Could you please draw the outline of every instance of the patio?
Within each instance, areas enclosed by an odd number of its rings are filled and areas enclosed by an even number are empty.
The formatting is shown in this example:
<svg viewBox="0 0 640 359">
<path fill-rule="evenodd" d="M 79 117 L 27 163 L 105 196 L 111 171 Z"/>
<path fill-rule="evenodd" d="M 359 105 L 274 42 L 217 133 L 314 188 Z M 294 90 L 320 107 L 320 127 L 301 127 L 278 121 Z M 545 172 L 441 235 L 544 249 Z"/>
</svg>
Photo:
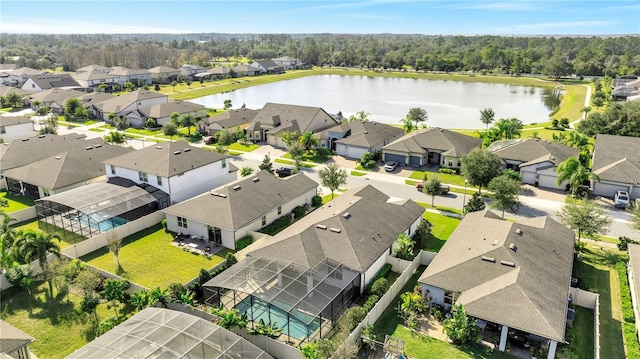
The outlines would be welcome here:
<svg viewBox="0 0 640 359">
<path fill-rule="evenodd" d="M 184 235 L 181 233 L 175 234 L 174 240 L 171 244 L 175 246 L 181 247 L 185 251 L 190 252 L 196 254 L 200 254 L 208 258 L 214 255 L 224 249 L 224 247 L 207 241 L 201 236 Z"/>
</svg>

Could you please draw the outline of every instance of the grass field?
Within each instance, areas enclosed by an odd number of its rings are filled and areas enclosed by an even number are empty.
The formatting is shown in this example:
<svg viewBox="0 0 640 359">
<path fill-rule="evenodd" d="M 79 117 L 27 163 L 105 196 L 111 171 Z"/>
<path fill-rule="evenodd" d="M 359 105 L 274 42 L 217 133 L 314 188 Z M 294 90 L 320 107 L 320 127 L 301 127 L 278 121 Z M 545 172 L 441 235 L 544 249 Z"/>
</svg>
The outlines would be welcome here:
<svg viewBox="0 0 640 359">
<path fill-rule="evenodd" d="M 36 219 L 26 222 L 19 223 L 13 226 L 16 230 L 29 230 L 42 231 L 46 233 L 54 232 L 59 234 L 63 237 L 61 241 L 56 241 L 60 248 L 63 249 L 86 239 L 86 237 L 81 236 L 72 232 L 56 227 L 52 230 L 53 226 L 48 225 L 44 222 L 43 222 Z"/>
<path fill-rule="evenodd" d="M 7 207 L 0 207 L 0 210 L 4 211 L 5 213 L 9 213 L 24 209 L 30 207 L 34 206 L 34 201 L 30 197 L 24 196 L 17 196 L 9 193 L 9 192 L 4 191 L 0 193 L 0 199 L 6 200 L 8 205 Z"/>
<path fill-rule="evenodd" d="M 462 176 L 428 171 L 421 171 L 413 171 L 409 177 L 411 179 L 422 181 L 426 174 L 427 178 L 437 177 L 442 183 L 451 184 L 461 186 L 465 186 L 464 178 Z M 467 184 L 467 188 L 477 188 L 475 187 Z"/>
<path fill-rule="evenodd" d="M 184 251 L 182 248 L 172 245 L 174 239 L 171 233 L 164 231 L 159 224 L 127 237 L 123 241 L 123 245 L 120 251 L 120 262 L 124 272 L 119 271 L 112 255 L 105 247 L 80 258 L 88 263 L 109 272 L 117 274 L 124 278 L 141 285 L 150 288 L 158 286 L 165 288 L 173 282 L 186 283 L 197 276 L 201 268 L 208 269 L 223 261 L 226 254 L 226 249 L 210 258 Z"/>
<path fill-rule="evenodd" d="M 250 152 L 260 148 L 260 146 L 255 144 L 247 143 L 249 144 L 243 144 L 236 142 L 231 144 L 227 147 L 231 150 L 234 150 L 244 152 Z"/>
<path fill-rule="evenodd" d="M 422 245 L 422 249 L 434 252 L 438 252 L 459 224 L 461 220 L 456 218 L 450 217 L 435 213 L 428 212 L 424 212 L 422 217 L 432 222 L 432 232 L 427 240 Z M 418 204 L 426 208 L 430 208 L 429 204 L 417 202 Z"/>
</svg>

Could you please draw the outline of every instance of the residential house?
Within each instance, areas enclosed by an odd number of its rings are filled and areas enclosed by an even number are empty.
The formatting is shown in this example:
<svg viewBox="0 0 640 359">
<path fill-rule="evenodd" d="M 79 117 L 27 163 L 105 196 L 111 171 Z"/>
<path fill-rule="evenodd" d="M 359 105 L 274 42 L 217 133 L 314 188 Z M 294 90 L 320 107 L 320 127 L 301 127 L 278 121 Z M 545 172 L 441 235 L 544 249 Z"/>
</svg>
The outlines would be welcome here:
<svg viewBox="0 0 640 359">
<path fill-rule="evenodd" d="M 141 108 L 146 108 L 154 105 L 168 102 L 168 97 L 165 95 L 146 90 L 139 89 L 134 91 L 126 93 L 108 100 L 93 104 L 88 109 L 89 113 L 93 114 L 98 118 L 105 121 L 109 121 L 109 114 L 113 114 L 122 118 L 126 117 L 129 113 L 137 110 Z"/>
<path fill-rule="evenodd" d="M 0 86 L 0 97 L 5 97 L 11 93 L 15 93 L 22 97 L 33 93 L 33 91 L 26 91 L 20 88 L 13 87 L 7 86 Z"/>
<path fill-rule="evenodd" d="M 575 148 L 556 142 L 538 139 L 529 138 L 525 139 L 502 140 L 492 143 L 486 150 L 493 152 L 499 156 L 505 163 L 506 168 L 519 172 L 522 177 L 522 182 L 528 184 L 541 187 L 565 190 L 569 181 L 565 181 L 558 185 L 557 182 L 558 175 L 556 172 L 557 166 L 570 157 L 579 158 L 579 150 Z"/>
<path fill-rule="evenodd" d="M 301 60 L 293 57 L 288 56 L 284 56 L 282 57 L 270 59 L 279 66 L 283 66 L 286 70 L 293 70 L 297 68 L 302 65 L 302 64 Z"/>
<path fill-rule="evenodd" d="M 85 147 L 75 147 L 23 166 L 7 170 L 3 172 L 6 188 L 15 193 L 21 193 L 34 199 L 38 199 L 62 192 L 94 182 L 104 182 L 107 178 L 103 161 L 115 157 L 131 152 L 130 148 L 105 144 L 103 140 L 99 138 L 85 140 Z"/>
<path fill-rule="evenodd" d="M 205 72 L 195 75 L 197 78 L 209 76 L 212 79 L 223 79 L 229 77 L 230 68 L 225 66 L 217 66 L 210 69 L 209 69 Z"/>
<path fill-rule="evenodd" d="M 177 79 L 180 73 L 180 70 L 171 67 L 165 66 L 158 66 L 148 70 L 151 75 L 151 78 L 154 83 L 168 84 Z"/>
<path fill-rule="evenodd" d="M 39 107 L 45 106 L 50 108 L 53 113 L 60 115 L 64 114 L 64 108 L 66 100 L 70 98 L 79 98 L 86 93 L 73 89 L 51 88 L 53 89 L 46 90 L 29 95 L 25 97 L 27 103 L 32 107 L 35 101 L 40 102 Z"/>
<path fill-rule="evenodd" d="M 276 64 L 274 61 L 266 59 L 262 60 L 256 60 L 249 65 L 259 69 L 260 74 L 280 74 L 285 72 L 284 66 Z"/>
<path fill-rule="evenodd" d="M 177 204 L 165 209 L 168 230 L 203 238 L 208 242 L 235 250 L 237 241 L 247 236 L 250 232 L 259 230 L 282 216 L 289 216 L 295 207 L 310 204 L 312 199 L 317 193 L 317 183 L 302 173 L 283 179 L 278 178 L 268 171 L 261 171 L 254 175 L 248 176 Z"/>
<path fill-rule="evenodd" d="M 29 346 L 35 339 L 13 326 L 3 320 L 0 320 L 0 358 L 30 359 L 31 357 Z"/>
<path fill-rule="evenodd" d="M 287 147 L 282 138 L 285 131 L 296 131 L 300 134 L 309 131 L 316 133 L 337 125 L 337 121 L 330 115 L 321 108 L 305 106 L 271 103 L 267 103 L 257 114 L 246 129 L 248 139 L 256 142 L 261 141 L 265 141 L 269 144 L 278 147 Z"/>
<path fill-rule="evenodd" d="M 5 73 L 14 71 L 16 68 L 16 64 L 12 64 L 2 63 L 4 64 L 0 64 L 0 73 Z"/>
<path fill-rule="evenodd" d="M 95 117 L 95 112 L 88 110 L 93 109 L 93 105 L 101 102 L 109 100 L 116 96 L 106 93 L 102 92 L 88 92 L 90 93 L 85 93 L 80 96 L 76 98 L 83 103 L 83 107 L 87 109 L 90 115 Z"/>
<path fill-rule="evenodd" d="M 614 197 L 615 193 L 620 190 L 628 192 L 631 198 L 636 199 L 640 198 L 640 138 L 634 137 L 598 134 L 595 141 L 592 164 L 592 172 L 600 177 L 600 181 L 592 181 L 593 194 L 610 198 Z"/>
<path fill-rule="evenodd" d="M 83 88 L 95 90 L 101 85 L 105 85 L 110 89 L 119 84 L 118 77 L 107 73 L 99 72 L 84 72 L 79 74 L 73 75 L 73 77 L 78 84 Z"/>
<path fill-rule="evenodd" d="M 198 123 L 198 132 L 204 135 L 213 136 L 216 132 L 225 130 L 228 131 L 244 130 L 255 117 L 259 110 L 254 110 L 246 108 L 242 108 L 238 109 L 231 109 L 215 116 L 201 119 Z"/>
<path fill-rule="evenodd" d="M 93 65 L 89 65 L 76 69 L 76 74 L 94 73 L 97 74 L 107 74 L 112 71 L 112 69 L 108 67 L 100 65 L 92 64 Z"/>
<path fill-rule="evenodd" d="M 0 64 L 0 85 L 6 84 L 9 85 L 9 83 L 10 73 L 16 69 L 16 65 L 14 64 Z"/>
<path fill-rule="evenodd" d="M 38 92 L 54 88 L 74 89 L 78 89 L 82 87 L 70 74 L 64 73 L 49 73 L 31 77 L 29 77 L 22 87 L 23 90 L 28 91 L 33 91 Z"/>
<path fill-rule="evenodd" d="M 412 200 L 393 201 L 385 194 L 370 185 L 347 191 L 304 217 L 265 242 L 262 247 L 251 251 L 247 256 L 285 259 L 305 267 L 312 268 L 327 258 L 342 264 L 359 273 L 359 287 L 361 293 L 378 271 L 384 266 L 387 256 L 391 255 L 396 239 L 400 234 L 413 235 L 421 222 L 424 209 Z"/>
<path fill-rule="evenodd" d="M 249 65 L 245 65 L 241 64 L 242 65 L 237 65 L 231 68 L 233 72 L 234 76 L 232 77 L 256 76 L 260 74 L 260 69 Z"/>
<path fill-rule="evenodd" d="M 505 351 L 511 331 L 525 332 L 529 341 L 548 342 L 548 359 L 555 358 L 557 344 L 565 342 L 565 332 L 575 244 L 573 231 L 547 216 L 521 220 L 515 223 L 501 219 L 498 215 L 486 210 L 467 214 L 419 279 L 423 294 L 427 296 L 429 302 L 449 307 L 455 304 L 463 305 L 468 315 L 501 328 L 498 350 Z"/>
<path fill-rule="evenodd" d="M 450 130 L 439 128 L 431 128 L 414 131 L 390 143 L 382 148 L 382 155 L 385 162 L 394 161 L 402 165 L 419 166 L 424 166 L 432 164 L 450 168 L 461 168 L 461 157 L 476 148 L 480 148 L 482 143 L 480 139 L 458 133 Z"/>
<path fill-rule="evenodd" d="M 143 358 L 163 357 L 184 358 L 204 358 L 211 359 L 234 358 L 259 359 L 272 359 L 272 357 L 242 337 L 211 322 L 190 313 L 161 308 L 147 307 L 71 354 L 65 359 Z"/>
<path fill-rule="evenodd" d="M 7 82 L 12 86 L 22 87 L 29 78 L 33 76 L 38 76 L 45 73 L 45 71 L 33 69 L 28 67 L 24 67 L 14 70 L 9 73 L 10 75 Z"/>
<path fill-rule="evenodd" d="M 0 116 L 0 138 L 2 138 L 3 142 L 7 142 L 16 139 L 20 139 L 30 137 L 36 135 L 36 132 L 34 130 L 34 123 L 30 118 L 24 117 Z"/>
<path fill-rule="evenodd" d="M 179 69 L 180 73 L 180 77 L 184 80 L 189 80 L 193 81 L 195 79 L 195 75 L 200 73 L 207 72 L 207 69 L 203 67 L 196 65 L 185 64 Z"/>
<path fill-rule="evenodd" d="M 636 333 L 640 341 L 640 245 L 636 244 L 628 244 L 628 248 L 629 260 L 627 264 L 627 271 L 633 311 L 635 320 Z"/>
<path fill-rule="evenodd" d="M 30 137 L 0 144 L 0 175 L 6 171 L 15 168 L 21 167 L 59 153 L 78 147 L 85 147 L 88 142 L 85 139 L 87 135 L 73 133 L 61 136 L 48 134 Z M 4 181 L 0 181 L 0 186 L 4 186 Z"/>
<path fill-rule="evenodd" d="M 180 101 L 170 100 L 169 102 L 157 104 L 150 107 L 140 108 L 127 114 L 126 117 L 129 121 L 132 127 L 145 127 L 146 119 L 153 119 L 157 126 L 161 126 L 171 121 L 171 116 L 173 113 L 177 113 L 181 116 L 188 114 L 196 118 L 207 117 L 207 111 L 204 106 L 186 101 Z"/>
<path fill-rule="evenodd" d="M 381 150 L 386 145 L 403 136 L 404 131 L 400 128 L 372 121 L 350 121 L 325 130 L 319 133 L 320 147 L 325 147 L 331 150 L 335 150 L 337 154 L 347 158 L 355 158 L 359 159 L 365 152 L 373 153 Z"/>
<path fill-rule="evenodd" d="M 170 195 L 171 204 L 180 202 L 237 179 L 237 169 L 228 162 L 230 156 L 192 146 L 187 142 L 182 140 L 174 142 L 165 142 L 113 158 L 105 161 L 107 176 L 124 178 L 139 184 L 147 184 L 155 187 Z"/>
<path fill-rule="evenodd" d="M 132 82 L 135 86 L 146 85 L 152 85 L 151 74 L 148 70 L 144 69 L 131 69 L 123 67 L 113 67 L 108 74 L 117 78 L 117 82 L 122 86 L 127 82 Z"/>
</svg>

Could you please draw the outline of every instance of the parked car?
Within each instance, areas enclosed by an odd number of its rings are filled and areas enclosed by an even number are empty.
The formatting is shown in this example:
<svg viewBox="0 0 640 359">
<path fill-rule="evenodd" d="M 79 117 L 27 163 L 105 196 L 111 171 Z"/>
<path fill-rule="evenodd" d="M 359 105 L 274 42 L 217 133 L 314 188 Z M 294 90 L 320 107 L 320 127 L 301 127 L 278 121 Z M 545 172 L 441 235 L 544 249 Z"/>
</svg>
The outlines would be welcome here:
<svg viewBox="0 0 640 359">
<path fill-rule="evenodd" d="M 207 136 L 203 138 L 203 142 L 208 145 L 215 143 L 215 139 L 214 136 Z"/>
<path fill-rule="evenodd" d="M 630 200 L 628 192 L 624 191 L 617 191 L 617 192 L 614 198 L 614 205 L 616 208 L 620 208 L 624 209 L 630 206 Z"/>
<path fill-rule="evenodd" d="M 398 162 L 392 161 L 391 162 L 387 162 L 384 167 L 385 171 L 387 172 L 391 172 L 395 170 L 398 166 L 399 165 Z"/>
<path fill-rule="evenodd" d="M 450 185 L 446 184 L 441 184 L 440 187 L 440 191 L 442 195 L 447 194 L 450 190 Z M 417 184 L 416 182 L 416 188 L 419 192 L 423 192 L 424 186 L 422 182 L 418 182 Z"/>
<path fill-rule="evenodd" d="M 280 177 L 287 177 L 292 175 L 293 173 L 293 169 L 295 168 L 288 166 L 284 166 L 276 169 L 276 174 Z"/>
</svg>

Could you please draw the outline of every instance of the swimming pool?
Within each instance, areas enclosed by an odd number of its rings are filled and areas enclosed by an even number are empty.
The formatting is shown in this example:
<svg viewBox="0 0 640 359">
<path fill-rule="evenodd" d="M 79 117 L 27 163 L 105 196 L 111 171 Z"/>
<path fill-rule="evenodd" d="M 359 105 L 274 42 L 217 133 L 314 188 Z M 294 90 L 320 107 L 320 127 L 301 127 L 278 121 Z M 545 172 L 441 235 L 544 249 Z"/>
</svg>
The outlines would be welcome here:
<svg viewBox="0 0 640 359">
<path fill-rule="evenodd" d="M 75 219 L 84 226 L 89 227 L 100 230 L 100 232 L 105 232 L 122 225 L 127 223 L 126 219 L 119 217 L 112 217 L 111 219 L 102 221 L 96 224 L 94 221 L 89 221 L 88 216 L 83 214 Z"/>
<path fill-rule="evenodd" d="M 261 319 L 266 323 L 270 322 L 279 328 L 283 328 L 282 333 L 297 339 L 302 340 L 312 335 L 319 327 L 319 319 L 317 318 L 311 322 L 308 326 L 291 316 L 292 317 L 287 327 L 287 312 L 274 305 L 268 308 L 268 304 L 257 298 L 253 297 L 253 306 L 251 306 L 251 297 L 247 297 L 235 307 L 240 313 L 247 313 L 248 319 L 258 323 Z"/>
</svg>

